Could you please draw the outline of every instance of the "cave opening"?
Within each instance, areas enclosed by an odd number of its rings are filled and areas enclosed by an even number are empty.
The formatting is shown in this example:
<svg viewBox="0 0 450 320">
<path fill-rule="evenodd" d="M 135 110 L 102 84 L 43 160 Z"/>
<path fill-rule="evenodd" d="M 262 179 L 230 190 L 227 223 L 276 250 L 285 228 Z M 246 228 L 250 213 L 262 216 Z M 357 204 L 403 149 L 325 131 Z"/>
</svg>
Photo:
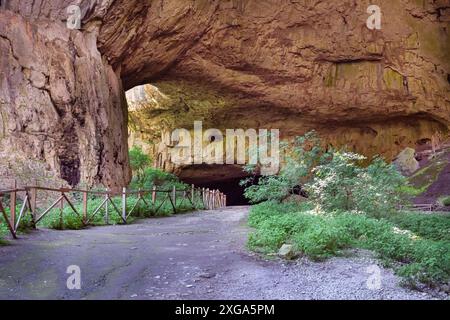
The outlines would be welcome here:
<svg viewBox="0 0 450 320">
<path fill-rule="evenodd" d="M 219 190 L 227 195 L 227 206 L 241 206 L 250 205 L 249 201 L 244 194 L 246 187 L 257 183 L 259 179 L 259 175 L 250 175 L 244 171 L 242 167 L 237 165 L 204 165 L 195 165 L 183 168 L 179 174 L 180 179 L 187 184 L 194 184 L 198 187 L 203 188 L 208 188 L 211 190 Z M 241 185 L 241 181 L 250 177 L 249 182 L 246 186 Z"/>
<path fill-rule="evenodd" d="M 250 205 L 249 200 L 245 197 L 244 193 L 246 186 L 242 186 L 240 182 L 244 179 L 241 178 L 228 178 L 228 179 L 212 181 L 212 182 L 197 183 L 197 186 L 201 188 L 208 188 L 214 190 L 219 190 L 224 193 L 227 197 L 227 206 L 245 206 Z M 253 178 L 253 183 L 256 183 L 258 177 Z M 184 182 L 190 182 L 185 180 L 184 180 Z"/>
</svg>

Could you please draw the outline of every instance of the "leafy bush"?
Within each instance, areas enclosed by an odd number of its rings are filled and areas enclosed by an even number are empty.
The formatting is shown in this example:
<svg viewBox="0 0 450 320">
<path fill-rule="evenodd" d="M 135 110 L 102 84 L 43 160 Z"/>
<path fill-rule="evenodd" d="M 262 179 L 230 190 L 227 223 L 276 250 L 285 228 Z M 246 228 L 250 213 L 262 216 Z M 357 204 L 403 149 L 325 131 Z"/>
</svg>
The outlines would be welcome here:
<svg viewBox="0 0 450 320">
<path fill-rule="evenodd" d="M 305 183 L 310 179 L 314 167 L 323 160 L 324 152 L 320 145 L 320 141 L 315 132 L 313 131 L 301 137 L 297 137 L 291 145 L 283 143 L 281 146 L 282 151 L 286 154 L 285 163 L 277 176 L 265 176 L 261 177 L 256 185 L 252 185 L 246 188 L 245 192 L 245 196 L 249 199 L 251 203 L 258 203 L 264 201 L 275 201 L 280 202 L 288 197 L 296 187 Z M 255 168 L 253 166 L 249 166 L 245 169 L 250 173 L 254 172 Z M 242 181 L 242 185 L 246 185 L 253 180 L 251 178 Z"/>
<path fill-rule="evenodd" d="M 442 198 L 441 197 L 440 202 L 441 202 L 443 206 L 450 206 L 450 196 L 447 196 Z"/>
<path fill-rule="evenodd" d="M 366 167 L 362 167 L 357 164 L 367 159 L 355 153 L 332 151 L 330 160 L 314 169 L 315 174 L 313 180 L 307 186 L 312 201 L 318 205 L 322 211 L 329 212 L 339 210 L 363 212 L 372 216 L 380 216 L 395 212 L 396 208 L 404 199 L 399 191 L 406 184 L 406 180 L 393 166 L 386 163 L 381 158 L 376 158 Z"/>
<path fill-rule="evenodd" d="M 304 231 L 296 234 L 293 239 L 296 246 L 300 251 L 315 260 L 320 260 L 336 254 L 342 249 L 348 247 L 351 241 L 351 239 L 345 229 L 344 229 L 332 219 L 328 217 L 322 218 L 316 217 L 308 226 Z M 305 216 L 302 220 L 306 220 Z"/>
<path fill-rule="evenodd" d="M 144 153 L 140 147 L 134 147 L 129 151 L 130 163 L 133 173 L 133 178 L 129 189 L 144 189 L 149 190 L 153 188 L 153 186 L 157 186 L 159 190 L 171 190 L 175 186 L 178 190 L 187 189 L 187 185 L 179 181 L 178 177 L 173 174 L 164 171 L 160 169 L 151 167 L 151 160 L 149 156 Z"/>
<path fill-rule="evenodd" d="M 430 240 L 442 241 L 450 241 L 450 215 L 446 214 L 425 214 L 414 212 L 398 212 L 398 213 L 391 215 L 386 218 L 401 228 L 410 230 L 417 235 Z"/>
<path fill-rule="evenodd" d="M 286 156 L 285 163 L 278 176 L 262 177 L 257 184 L 247 187 L 244 195 L 253 203 L 258 203 L 266 200 L 280 202 L 292 194 L 294 189 L 302 186 L 309 196 L 309 201 L 323 212 L 332 212 L 337 210 L 352 211 L 357 211 L 374 216 L 382 216 L 394 212 L 397 206 L 405 201 L 404 196 L 408 181 L 397 171 L 393 165 L 388 164 L 378 157 L 374 158 L 366 167 L 362 164 L 368 160 L 363 156 L 349 152 L 322 148 L 319 140 L 313 131 L 302 137 L 297 137 L 292 145 L 283 146 Z M 249 181 L 244 179 L 243 184 Z"/>
<path fill-rule="evenodd" d="M 149 156 L 143 152 L 141 148 L 137 146 L 134 146 L 129 152 L 130 165 L 134 175 L 137 183 L 141 183 L 144 174 L 144 170 L 151 165 L 151 160 Z"/>
</svg>

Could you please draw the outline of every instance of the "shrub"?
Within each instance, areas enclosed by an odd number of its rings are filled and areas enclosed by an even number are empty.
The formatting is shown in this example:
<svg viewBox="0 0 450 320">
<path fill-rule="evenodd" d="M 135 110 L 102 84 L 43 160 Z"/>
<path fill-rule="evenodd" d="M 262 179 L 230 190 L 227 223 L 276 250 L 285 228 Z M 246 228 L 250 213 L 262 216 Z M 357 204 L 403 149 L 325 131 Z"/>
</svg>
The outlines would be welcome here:
<svg viewBox="0 0 450 320">
<path fill-rule="evenodd" d="M 407 180 L 397 171 L 393 165 L 388 164 L 379 157 L 375 157 L 366 167 L 362 164 L 368 160 L 363 156 L 349 152 L 330 149 L 326 150 L 321 147 L 320 142 L 315 133 L 311 132 L 302 137 L 297 137 L 292 145 L 285 146 L 286 161 L 278 176 L 262 177 L 256 185 L 249 186 L 245 191 L 245 196 L 253 203 L 258 203 L 265 200 L 279 202 L 288 198 L 295 188 L 302 186 L 309 196 L 309 201 L 324 212 L 332 212 L 337 210 L 352 211 L 358 211 L 374 216 L 382 216 L 394 212 L 397 206 L 405 201 L 404 195 L 408 189 Z M 243 184 L 249 181 L 244 180 Z"/>
<path fill-rule="evenodd" d="M 450 206 L 450 196 L 447 196 L 442 198 L 441 197 L 440 202 L 441 202 L 443 206 Z"/>
<path fill-rule="evenodd" d="M 256 230 L 250 235 L 249 242 L 250 247 L 254 250 L 267 253 L 276 252 L 283 243 L 292 243 L 302 253 L 313 259 L 321 259 L 338 254 L 341 249 L 351 247 L 368 249 L 377 253 L 382 260 L 394 266 L 397 273 L 405 278 L 405 282 L 413 286 L 420 282 L 432 286 L 447 283 L 450 279 L 450 242 L 448 238 L 449 227 L 447 218 L 441 215 L 399 214 L 390 216 L 391 221 L 368 217 L 364 215 L 339 211 L 334 212 L 327 215 L 318 215 L 305 206 L 301 208 L 291 203 L 278 204 L 273 202 L 269 202 L 253 206 L 250 213 L 249 221 Z M 439 236 L 438 228 L 444 234 L 448 236 Z M 413 222 L 407 225 L 409 217 Z M 426 218 L 430 218 L 430 222 L 426 222 Z"/>
<path fill-rule="evenodd" d="M 339 250 L 349 246 L 351 239 L 348 233 L 340 226 L 331 219 L 329 218 L 319 219 L 317 216 L 316 219 L 305 228 L 303 232 L 297 233 L 294 237 L 294 242 L 299 250 L 314 260 L 320 260 L 337 254 Z"/>
<path fill-rule="evenodd" d="M 410 230 L 417 235 L 423 238 L 438 241 L 450 241 L 450 215 L 446 214 L 426 214 L 415 212 L 398 212 L 386 218 L 401 228 Z"/>
<path fill-rule="evenodd" d="M 330 212 L 338 210 L 355 211 L 363 212 L 372 216 L 381 216 L 395 212 L 397 206 L 404 201 L 399 189 L 406 184 L 406 180 L 393 166 L 386 163 L 381 158 L 374 158 L 368 167 L 362 167 L 357 164 L 365 159 L 364 157 L 353 153 L 333 151 L 332 153 L 331 160 L 319 166 L 314 169 L 315 176 L 311 183 L 306 186 L 311 196 L 311 200 L 315 202 L 323 211 Z"/>
<path fill-rule="evenodd" d="M 137 184 L 141 183 L 143 178 L 144 170 L 151 165 L 151 160 L 149 156 L 143 152 L 141 148 L 137 146 L 134 146 L 129 152 L 130 165 L 133 172 L 135 176 L 135 180 Z"/>
<path fill-rule="evenodd" d="M 251 203 L 258 203 L 264 201 L 273 201 L 280 202 L 288 197 L 296 187 L 307 182 L 311 175 L 313 169 L 317 163 L 321 163 L 324 152 L 320 146 L 320 140 L 314 131 L 312 131 L 301 137 L 297 137 L 291 145 L 282 143 L 281 148 L 285 155 L 285 163 L 279 174 L 275 176 L 265 176 L 261 177 L 256 185 L 249 186 L 245 191 L 245 196 L 249 199 Z M 247 166 L 246 170 L 251 173 L 256 169 L 252 166 Z M 251 179 L 242 180 L 242 185 L 246 185 L 253 180 Z"/>
</svg>

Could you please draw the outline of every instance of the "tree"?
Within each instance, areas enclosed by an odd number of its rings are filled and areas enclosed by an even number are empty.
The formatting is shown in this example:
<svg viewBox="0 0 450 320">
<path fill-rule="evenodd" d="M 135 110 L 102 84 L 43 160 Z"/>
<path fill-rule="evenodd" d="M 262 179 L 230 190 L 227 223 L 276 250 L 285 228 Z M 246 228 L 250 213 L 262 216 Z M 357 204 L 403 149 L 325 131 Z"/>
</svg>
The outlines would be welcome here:
<svg viewBox="0 0 450 320">
<path fill-rule="evenodd" d="M 137 183 L 140 184 L 143 182 L 145 169 L 149 167 L 151 164 L 151 159 L 148 155 L 143 152 L 141 147 L 135 146 L 129 151 L 129 153 L 130 165 L 133 172 L 136 176 Z"/>
<path fill-rule="evenodd" d="M 402 192 L 407 184 L 407 180 L 395 168 L 392 164 L 388 164 L 381 158 L 375 157 L 367 167 L 362 164 L 367 160 L 364 156 L 343 150 L 325 149 L 321 147 L 320 140 L 313 131 L 304 136 L 296 138 L 293 144 L 286 146 L 286 155 L 285 164 L 277 176 L 262 177 L 257 184 L 246 187 L 245 196 L 253 203 L 265 201 L 276 201 L 280 202 L 292 194 L 294 189 L 299 186 L 306 191 L 309 200 L 321 212 L 358 211 L 374 216 L 380 216 L 394 211 L 404 200 Z"/>
</svg>

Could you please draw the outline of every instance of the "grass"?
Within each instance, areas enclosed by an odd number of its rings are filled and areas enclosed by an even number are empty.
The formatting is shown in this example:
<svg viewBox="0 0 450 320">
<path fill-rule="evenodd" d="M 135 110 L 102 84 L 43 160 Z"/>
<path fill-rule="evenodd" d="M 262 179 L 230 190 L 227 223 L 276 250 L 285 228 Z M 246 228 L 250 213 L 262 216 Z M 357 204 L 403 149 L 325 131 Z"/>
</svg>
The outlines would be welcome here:
<svg viewBox="0 0 450 320">
<path fill-rule="evenodd" d="M 445 155 L 441 155 L 441 156 L 433 160 L 427 165 L 415 173 L 408 179 L 410 183 L 413 187 L 411 190 L 415 196 L 419 195 L 426 191 L 438 178 L 443 169 L 445 168 L 448 163 Z"/>
<path fill-rule="evenodd" d="M 292 243 L 298 252 L 315 260 L 321 260 L 338 255 L 344 248 L 362 248 L 374 251 L 383 262 L 394 267 L 396 273 L 404 278 L 405 282 L 411 286 L 416 286 L 420 283 L 433 287 L 448 283 L 450 279 L 450 216 L 437 214 L 399 213 L 386 218 L 376 219 L 364 215 L 344 212 L 326 215 L 318 215 L 306 203 L 301 206 L 290 204 L 278 204 L 267 202 L 252 207 L 249 219 L 249 224 L 256 229 L 250 235 L 248 245 L 252 250 L 264 253 L 275 253 L 283 243 Z"/>
</svg>

